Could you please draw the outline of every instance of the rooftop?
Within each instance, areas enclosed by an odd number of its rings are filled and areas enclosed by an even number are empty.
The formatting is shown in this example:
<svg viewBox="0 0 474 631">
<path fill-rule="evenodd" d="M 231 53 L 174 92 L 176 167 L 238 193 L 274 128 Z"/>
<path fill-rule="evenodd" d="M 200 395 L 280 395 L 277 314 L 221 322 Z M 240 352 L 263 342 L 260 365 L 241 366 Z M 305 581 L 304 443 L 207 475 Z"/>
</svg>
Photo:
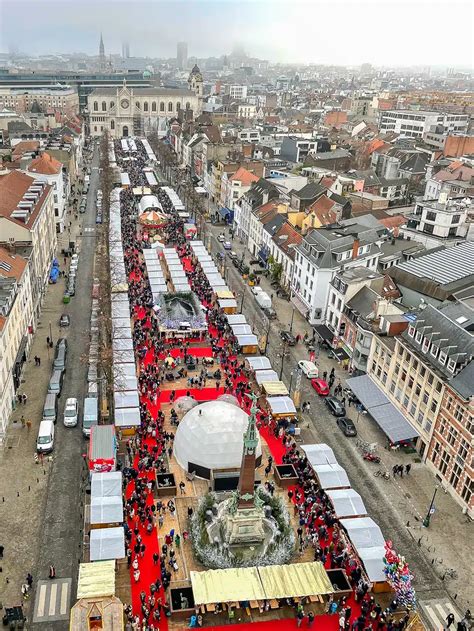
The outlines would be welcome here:
<svg viewBox="0 0 474 631">
<path fill-rule="evenodd" d="M 252 182 L 256 182 L 260 179 L 248 170 L 243 167 L 239 167 L 239 169 L 228 179 L 231 181 L 240 181 L 243 186 L 250 186 Z"/>
<path fill-rule="evenodd" d="M 474 274 L 474 242 L 465 242 L 458 245 L 432 252 L 429 251 L 425 254 L 414 259 L 400 264 L 396 267 L 411 274 L 429 279 L 439 284 L 444 285 L 460 280 Z"/>
<path fill-rule="evenodd" d="M 31 162 L 27 169 L 30 172 L 45 175 L 56 175 L 62 172 L 62 163 L 55 159 L 49 153 L 45 152 Z"/>
<path fill-rule="evenodd" d="M 13 171 L 5 175 L 0 177 L 0 215 L 10 220 L 23 227 L 31 228 L 35 221 L 51 188 L 51 187 L 40 182 L 35 181 L 32 177 L 18 171 Z M 21 210 L 20 204 L 24 204 L 24 212 L 16 212 Z M 25 199 L 26 196 L 32 199 Z"/>
<path fill-rule="evenodd" d="M 22 257 L 16 254 L 13 254 L 3 247 L 0 247 L 0 277 L 10 278 L 18 280 L 20 279 L 27 265 L 27 261 Z"/>
</svg>

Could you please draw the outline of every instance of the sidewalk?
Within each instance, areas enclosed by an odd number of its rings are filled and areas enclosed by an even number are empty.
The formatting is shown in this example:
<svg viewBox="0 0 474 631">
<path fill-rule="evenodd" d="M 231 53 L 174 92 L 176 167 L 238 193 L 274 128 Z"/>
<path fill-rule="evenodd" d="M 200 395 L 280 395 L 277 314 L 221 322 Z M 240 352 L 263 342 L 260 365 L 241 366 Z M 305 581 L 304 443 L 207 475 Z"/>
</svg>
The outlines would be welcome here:
<svg viewBox="0 0 474 631">
<path fill-rule="evenodd" d="M 68 337 L 68 328 L 59 329 L 59 316 L 74 307 L 74 296 L 69 306 L 62 303 L 66 280 L 61 277 L 55 285 L 48 285 L 41 314 L 30 350 L 29 357 L 23 369 L 22 382 L 18 392 L 28 396 L 26 405 L 18 404 L 12 416 L 6 437 L 4 449 L 0 451 L 0 500 L 2 517 L 0 521 L 0 544 L 4 546 L 4 557 L 0 564 L 2 571 L 0 578 L 0 601 L 5 606 L 19 604 L 22 600 L 20 588 L 28 572 L 34 573 L 37 561 L 39 532 L 44 528 L 43 517 L 45 498 L 53 455 L 44 457 L 41 462 L 35 465 L 36 440 L 54 357 L 54 349 L 48 349 L 46 339 L 50 334 L 50 322 L 54 344 L 61 337 Z M 72 226 L 70 234 L 67 228 L 58 239 L 57 253 L 61 271 L 64 267 L 61 250 L 69 240 L 77 240 L 79 246 L 81 214 L 76 222 L 72 213 Z M 31 428 L 22 427 L 20 418 L 31 421 Z M 41 367 L 35 367 L 34 356 L 41 357 Z M 67 213 L 67 225 L 71 220 L 71 214 Z"/>
</svg>

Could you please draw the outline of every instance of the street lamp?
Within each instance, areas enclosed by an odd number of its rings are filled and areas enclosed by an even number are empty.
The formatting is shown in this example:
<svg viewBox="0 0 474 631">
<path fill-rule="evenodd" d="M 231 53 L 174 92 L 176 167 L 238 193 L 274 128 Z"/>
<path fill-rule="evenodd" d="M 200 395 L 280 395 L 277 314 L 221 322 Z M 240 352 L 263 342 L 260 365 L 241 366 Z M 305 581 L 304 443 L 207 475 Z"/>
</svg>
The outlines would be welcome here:
<svg viewBox="0 0 474 631">
<path fill-rule="evenodd" d="M 289 332 L 292 333 L 293 323 L 295 313 L 295 309 L 293 306 L 293 309 L 290 324 Z"/>
<path fill-rule="evenodd" d="M 431 516 L 434 511 L 434 503 L 437 492 L 439 487 L 436 484 L 430 506 L 426 515 L 422 523 L 424 527 L 428 528 L 430 524 L 430 522 Z"/>
<path fill-rule="evenodd" d="M 279 378 L 280 382 L 282 380 L 284 364 L 286 353 L 286 340 L 283 344 L 283 348 L 281 360 L 281 365 L 280 369 Z"/>
<path fill-rule="evenodd" d="M 53 345 L 52 327 L 51 321 L 49 321 L 49 325 L 50 339 L 50 344 Z"/>
<path fill-rule="evenodd" d="M 240 307 L 240 313 L 242 313 L 244 302 L 246 291 L 246 289 L 244 285 Z"/>
<path fill-rule="evenodd" d="M 289 391 L 289 395 L 291 398 L 291 390 L 292 386 L 293 378 L 295 371 L 293 370 L 291 370 L 290 375 L 290 382 L 288 390 Z"/>
</svg>

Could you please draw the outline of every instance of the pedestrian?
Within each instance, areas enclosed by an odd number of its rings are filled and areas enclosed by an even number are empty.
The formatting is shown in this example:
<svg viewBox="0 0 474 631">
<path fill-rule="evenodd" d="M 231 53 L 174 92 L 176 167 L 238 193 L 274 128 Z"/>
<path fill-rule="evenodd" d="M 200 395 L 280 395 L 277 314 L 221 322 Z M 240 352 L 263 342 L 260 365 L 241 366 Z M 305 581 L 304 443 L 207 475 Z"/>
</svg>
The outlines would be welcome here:
<svg viewBox="0 0 474 631">
<path fill-rule="evenodd" d="M 50 565 L 49 568 L 49 579 L 53 579 L 56 578 L 56 571 L 54 565 Z"/>
<path fill-rule="evenodd" d="M 185 494 L 185 488 L 186 486 L 184 481 L 181 481 L 179 484 L 180 493 L 183 494 Z"/>
<path fill-rule="evenodd" d="M 311 409 L 311 403 L 309 400 L 306 405 L 306 413 L 309 414 Z"/>
<path fill-rule="evenodd" d="M 307 624 L 308 628 L 311 628 L 313 624 L 315 617 L 314 613 L 311 611 L 309 611 L 308 614 L 308 619 Z"/>
<path fill-rule="evenodd" d="M 340 631 L 344 631 L 345 629 L 345 618 L 344 613 L 341 612 L 341 613 L 338 620 L 339 630 Z"/>
<path fill-rule="evenodd" d="M 394 465 L 392 468 L 392 473 L 394 477 L 397 475 L 398 471 L 398 465 Z"/>
<path fill-rule="evenodd" d="M 46 339 L 47 345 L 49 348 L 50 346 L 50 338 L 48 335 Z"/>
<path fill-rule="evenodd" d="M 302 608 L 299 608 L 296 615 L 296 622 L 297 628 L 301 627 L 302 622 L 305 616 L 304 611 Z"/>
<path fill-rule="evenodd" d="M 26 581 L 30 589 L 32 587 L 33 583 L 33 575 L 32 577 L 31 573 L 28 573 L 26 577 Z"/>
<path fill-rule="evenodd" d="M 410 473 L 411 468 L 411 464 L 409 462 L 405 467 L 405 471 L 407 475 Z"/>
<path fill-rule="evenodd" d="M 41 365 L 41 357 L 38 356 L 38 364 L 37 364 L 39 368 Z"/>
<path fill-rule="evenodd" d="M 140 570 L 138 569 L 136 569 L 133 574 L 135 583 L 138 583 L 140 579 Z"/>
<path fill-rule="evenodd" d="M 26 421 L 24 416 L 22 415 L 20 419 L 20 421 L 23 429 L 25 427 Z"/>
<path fill-rule="evenodd" d="M 451 626 L 455 621 L 455 617 L 453 613 L 451 613 L 453 612 L 449 613 L 446 619 L 446 629 L 449 629 Z"/>
</svg>

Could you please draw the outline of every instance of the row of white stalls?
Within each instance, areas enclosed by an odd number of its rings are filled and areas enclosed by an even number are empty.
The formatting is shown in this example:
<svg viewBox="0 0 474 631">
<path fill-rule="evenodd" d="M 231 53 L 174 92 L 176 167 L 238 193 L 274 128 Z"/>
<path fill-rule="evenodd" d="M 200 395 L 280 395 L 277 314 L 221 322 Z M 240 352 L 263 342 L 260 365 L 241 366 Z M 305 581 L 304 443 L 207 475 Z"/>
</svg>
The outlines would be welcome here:
<svg viewBox="0 0 474 631">
<path fill-rule="evenodd" d="M 91 474 L 91 489 L 89 511 L 90 532 L 89 537 L 89 561 L 94 562 L 121 559 L 125 558 L 125 538 L 123 525 L 124 517 L 122 472 L 117 471 L 97 473 Z"/>
<path fill-rule="evenodd" d="M 186 274 L 178 254 L 175 248 L 165 248 L 163 251 L 163 256 L 167 271 L 175 292 L 190 292 L 190 287 Z"/>
<path fill-rule="evenodd" d="M 156 158 L 156 156 L 150 145 L 148 140 L 146 138 L 142 138 L 140 139 L 145 150 L 147 155 L 148 159 L 154 163 L 158 162 Z"/>
<path fill-rule="evenodd" d="M 110 260 L 111 292 L 112 344 L 114 384 L 114 422 L 116 427 L 125 434 L 132 434 L 140 424 L 139 398 L 137 374 L 135 360 L 130 316 L 131 310 L 128 293 L 128 281 L 125 268 L 121 228 L 120 203 L 120 190 L 114 189 L 111 193 L 109 245 Z"/>
<path fill-rule="evenodd" d="M 136 143 L 134 139 L 130 137 L 126 138 L 121 138 L 121 143 L 122 151 L 128 153 L 137 151 L 137 147 Z"/>
<path fill-rule="evenodd" d="M 109 141 L 108 152 L 109 165 L 112 169 L 116 167 L 116 159 L 114 145 L 113 141 Z"/>
<path fill-rule="evenodd" d="M 266 397 L 266 401 L 269 413 L 276 421 L 284 419 L 295 419 L 297 411 L 294 403 L 290 396 L 285 384 L 280 380 L 276 371 L 274 371 L 269 360 L 266 356 L 256 356 L 254 357 L 247 357 L 246 361 L 249 367 L 254 373 L 256 382 L 261 388 Z M 239 324 L 235 324 L 237 317 L 241 318 L 246 317 L 241 315 L 237 316 L 227 315 L 227 320 L 230 326 L 242 326 L 242 321 L 238 320 Z M 299 428 L 294 427 L 292 433 L 299 434 Z"/>
<path fill-rule="evenodd" d="M 143 252 L 150 286 L 155 304 L 158 300 L 159 295 L 168 291 L 166 282 L 158 255 L 158 250 L 154 248 L 144 249 Z"/>
<path fill-rule="evenodd" d="M 174 210 L 178 215 L 178 216 L 184 220 L 189 219 L 189 213 L 187 212 L 184 204 L 178 195 L 173 188 L 165 186 L 160 189 L 166 193 Z"/>
<path fill-rule="evenodd" d="M 346 533 L 355 551 L 363 564 L 368 577 L 376 590 L 382 591 L 385 586 L 386 577 L 384 572 L 385 540 L 380 528 L 372 518 L 368 516 L 367 510 L 361 497 L 351 486 L 350 481 L 345 470 L 339 465 L 332 449 L 326 443 L 301 446 L 314 472 L 320 486 L 327 494 L 333 507 L 335 514 Z"/>
</svg>

